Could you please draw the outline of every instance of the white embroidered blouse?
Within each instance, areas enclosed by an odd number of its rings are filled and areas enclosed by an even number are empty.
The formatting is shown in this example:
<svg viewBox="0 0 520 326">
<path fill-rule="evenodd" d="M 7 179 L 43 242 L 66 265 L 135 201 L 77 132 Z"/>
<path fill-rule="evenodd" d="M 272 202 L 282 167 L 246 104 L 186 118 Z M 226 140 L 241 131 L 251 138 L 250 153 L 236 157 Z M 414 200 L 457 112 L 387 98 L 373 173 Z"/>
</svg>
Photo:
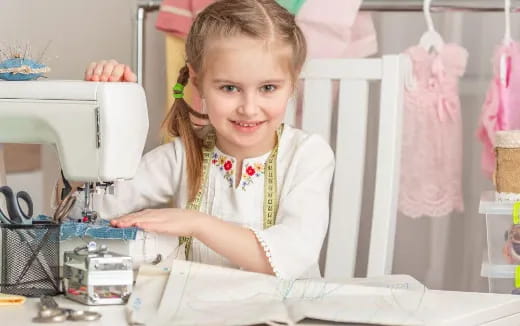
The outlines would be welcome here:
<svg viewBox="0 0 520 326">
<path fill-rule="evenodd" d="M 329 145 L 319 135 L 311 135 L 286 125 L 280 138 L 277 160 L 278 211 L 275 225 L 263 230 L 264 165 L 270 153 L 252 158 L 244 159 L 240 183 L 235 187 L 237 160 L 215 148 L 209 169 L 208 182 L 202 197 L 201 211 L 213 216 L 251 229 L 263 247 L 276 276 L 283 278 L 320 277 L 318 260 L 328 225 L 329 215 L 329 195 L 334 166 L 334 155 Z M 185 208 L 188 200 L 186 164 L 184 146 L 178 137 L 171 142 L 160 146 L 144 155 L 135 177 L 131 180 L 118 183 L 115 195 L 104 195 L 102 201 L 94 201 L 94 208 L 102 218 L 108 219 L 144 209 L 172 203 L 174 207 Z M 189 259 L 197 262 L 239 268 L 194 238 Z M 79 212 L 80 200 L 74 211 Z"/>
</svg>

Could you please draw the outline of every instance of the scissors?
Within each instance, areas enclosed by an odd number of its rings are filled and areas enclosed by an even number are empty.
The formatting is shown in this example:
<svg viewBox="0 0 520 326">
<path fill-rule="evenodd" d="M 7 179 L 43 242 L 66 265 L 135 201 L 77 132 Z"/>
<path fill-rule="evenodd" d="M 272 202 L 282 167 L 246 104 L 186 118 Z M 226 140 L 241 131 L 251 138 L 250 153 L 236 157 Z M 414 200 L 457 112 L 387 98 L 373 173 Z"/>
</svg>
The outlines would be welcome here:
<svg viewBox="0 0 520 326">
<path fill-rule="evenodd" d="M 0 193 L 4 195 L 8 214 L 6 215 L 4 211 L 0 207 L 0 223 L 13 224 L 32 224 L 33 206 L 33 202 L 30 195 L 24 191 L 17 192 L 15 195 L 12 189 L 8 186 L 2 186 L 0 189 Z M 27 214 L 23 211 L 20 204 L 20 200 L 24 201 L 28 208 Z"/>
</svg>

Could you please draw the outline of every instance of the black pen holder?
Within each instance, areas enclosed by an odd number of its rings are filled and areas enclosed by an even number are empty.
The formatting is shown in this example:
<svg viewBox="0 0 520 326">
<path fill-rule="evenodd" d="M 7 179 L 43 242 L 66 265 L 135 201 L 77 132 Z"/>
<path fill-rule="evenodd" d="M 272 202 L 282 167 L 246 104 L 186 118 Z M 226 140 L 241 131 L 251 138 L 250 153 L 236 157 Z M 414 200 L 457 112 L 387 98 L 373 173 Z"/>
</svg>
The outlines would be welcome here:
<svg viewBox="0 0 520 326">
<path fill-rule="evenodd" d="M 35 222 L 30 225 L 8 224 L 0 223 L 1 236 L 0 247 L 1 259 L 0 274 L 0 292 L 5 293 L 21 295 L 29 297 L 39 297 L 43 295 L 56 295 L 60 293 L 59 263 L 59 247 L 60 225 L 47 222 Z"/>
</svg>

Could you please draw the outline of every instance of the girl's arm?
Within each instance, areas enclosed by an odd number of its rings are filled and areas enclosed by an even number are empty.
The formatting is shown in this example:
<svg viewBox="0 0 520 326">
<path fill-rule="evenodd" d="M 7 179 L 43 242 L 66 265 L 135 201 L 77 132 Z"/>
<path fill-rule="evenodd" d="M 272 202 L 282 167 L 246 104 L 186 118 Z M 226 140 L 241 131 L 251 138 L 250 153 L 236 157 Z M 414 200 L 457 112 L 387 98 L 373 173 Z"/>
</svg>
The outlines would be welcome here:
<svg viewBox="0 0 520 326">
<path fill-rule="evenodd" d="M 246 270 L 274 275 L 274 272 L 262 246 L 258 241 L 253 231 L 247 228 L 203 214 L 194 229 L 193 236 L 202 242 L 211 249 L 225 257 L 233 263 Z"/>
<path fill-rule="evenodd" d="M 192 236 L 196 238 L 214 251 L 225 257 L 231 262 L 246 270 L 270 274 L 275 274 L 263 248 L 258 241 L 253 231 L 247 228 L 220 219 L 207 214 L 191 210 L 174 208 L 165 208 L 163 209 L 148 209 L 134 213 L 112 220 L 111 224 L 116 227 L 129 227 L 134 226 L 149 232 L 158 232 L 176 236 Z"/>
</svg>

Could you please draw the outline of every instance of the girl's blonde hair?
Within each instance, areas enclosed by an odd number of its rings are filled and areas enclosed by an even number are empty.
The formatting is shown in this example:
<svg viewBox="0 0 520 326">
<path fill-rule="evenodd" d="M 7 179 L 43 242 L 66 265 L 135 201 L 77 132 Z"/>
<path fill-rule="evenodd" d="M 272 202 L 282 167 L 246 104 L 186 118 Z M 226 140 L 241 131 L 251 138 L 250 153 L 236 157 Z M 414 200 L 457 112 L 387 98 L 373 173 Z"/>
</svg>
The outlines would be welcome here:
<svg viewBox="0 0 520 326">
<path fill-rule="evenodd" d="M 296 24 L 294 16 L 273 0 L 217 0 L 197 15 L 189 32 L 186 42 L 186 61 L 200 77 L 203 72 L 205 52 L 209 40 L 233 36 L 244 36 L 290 46 L 292 50 L 290 65 L 290 70 L 294 84 L 306 59 L 306 43 L 303 33 Z M 197 136 L 190 118 L 190 114 L 207 120 L 207 116 L 193 110 L 183 98 L 176 98 L 163 123 L 166 127 L 169 134 L 175 137 L 180 136 L 186 150 L 186 161 L 188 177 L 189 197 L 192 201 L 199 189 L 202 181 L 202 165 L 203 161 L 202 140 Z M 177 82 L 185 86 L 189 80 L 189 70 L 186 64 L 180 71 Z"/>
</svg>

